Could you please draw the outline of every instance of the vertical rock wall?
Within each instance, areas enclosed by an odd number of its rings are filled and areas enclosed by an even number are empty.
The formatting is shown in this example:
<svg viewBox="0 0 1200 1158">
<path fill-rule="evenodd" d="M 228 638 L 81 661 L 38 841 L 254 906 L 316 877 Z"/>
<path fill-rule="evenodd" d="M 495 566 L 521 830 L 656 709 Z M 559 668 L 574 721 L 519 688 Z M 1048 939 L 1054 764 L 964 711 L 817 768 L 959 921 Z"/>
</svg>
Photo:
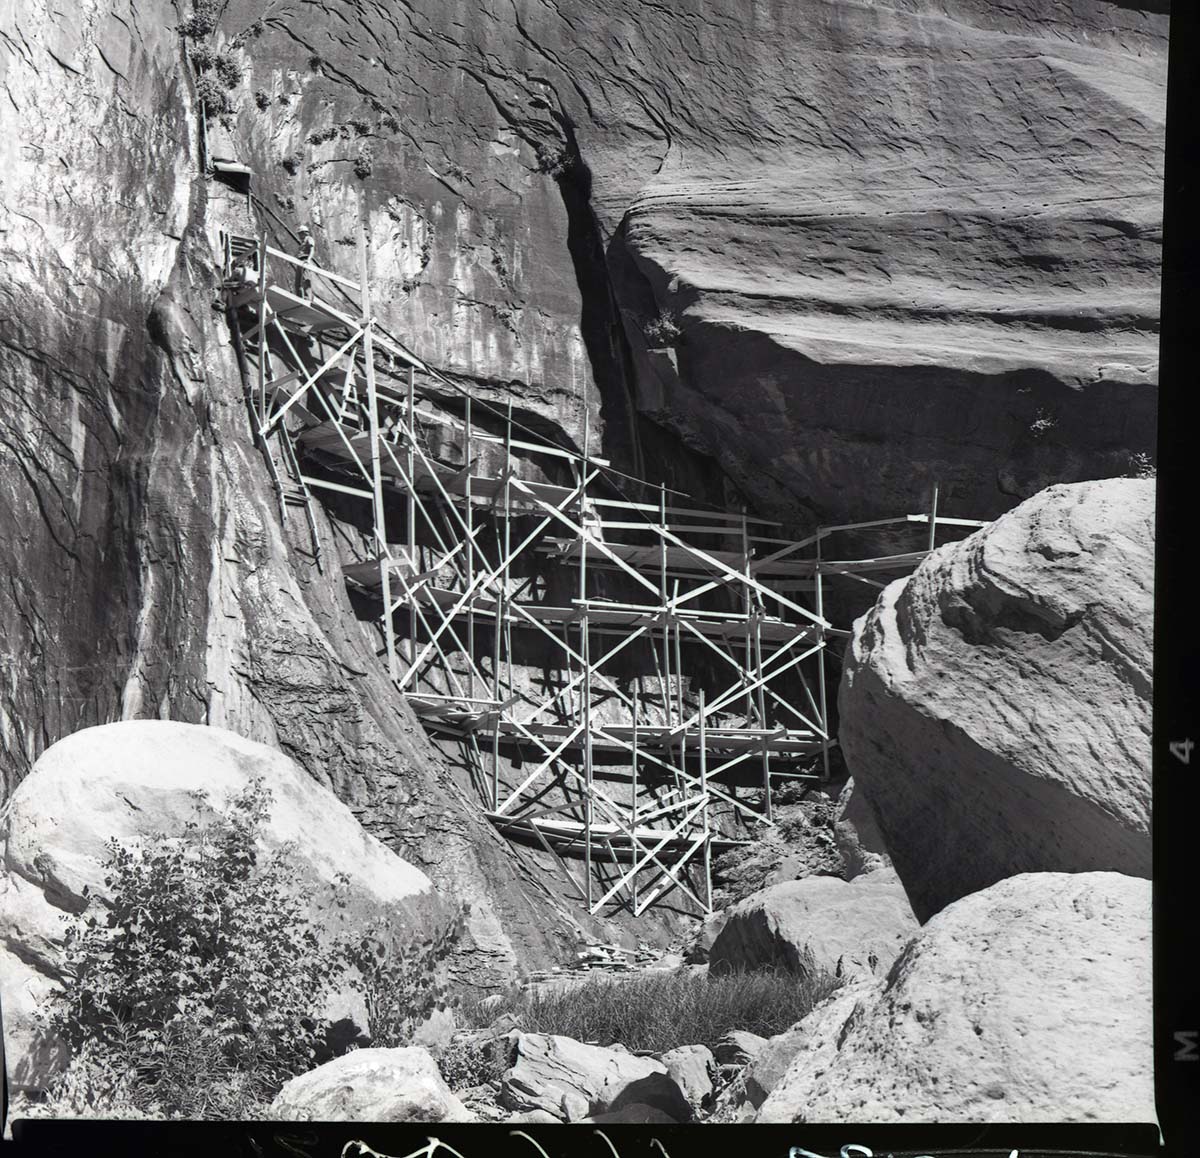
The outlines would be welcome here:
<svg viewBox="0 0 1200 1158">
<path fill-rule="evenodd" d="M 35 3 L 5 17 L 4 87 L 13 110 L 5 112 L 0 180 L 0 284 L 6 304 L 0 335 L 0 474 L 4 488 L 0 532 L 6 550 L 0 608 L 6 659 L 0 703 L 0 766 L 7 792 L 48 744 L 87 725 L 123 718 L 163 718 L 217 724 L 284 750 L 349 804 L 369 830 L 427 870 L 443 890 L 473 905 L 463 974 L 482 985 L 510 975 L 520 956 L 533 963 L 558 958 L 579 934 L 574 918 L 493 832 L 394 694 L 335 572 L 316 570 L 303 524 L 282 526 L 264 465 L 250 438 L 242 388 L 222 313 L 214 307 L 217 275 L 208 237 L 218 224 L 246 226 L 244 204 L 196 177 L 195 115 L 174 14 L 168 5 L 92 5 L 77 24 L 72 13 Z M 337 556 L 333 528 L 321 519 L 326 560 Z"/>
<path fill-rule="evenodd" d="M 194 83 L 176 27 L 187 6 L 160 0 L 35 0 L 0 8 L 0 136 L 0 639 L 0 775 L 7 790 L 50 742 L 89 724 L 138 715 L 213 722 L 281 747 L 348 801 L 371 829 L 477 907 L 479 952 L 502 973 L 520 953 L 543 959 L 575 931 L 557 892 L 478 820 L 473 800 L 394 699 L 336 575 L 314 569 L 304 537 L 281 525 L 263 466 L 248 438 L 240 383 L 214 299 L 217 226 L 260 227 L 285 248 L 302 220 L 315 225 L 321 262 L 352 272 L 354 228 L 365 213 L 382 320 L 478 393 L 579 443 L 585 407 L 611 458 L 720 500 L 735 486 L 761 510 L 800 526 L 830 516 L 869 517 L 923 503 L 928 480 L 940 476 L 949 514 L 992 515 L 1047 481 L 1117 473 L 1152 444 L 1165 16 L 1119 4 L 938 2 L 761 4 L 700 0 L 675 5 L 349 0 L 228 0 L 211 41 L 239 63 L 227 144 L 252 167 L 262 216 L 198 175 Z M 681 334 L 658 353 L 645 332 L 663 314 Z M 329 558 L 346 530 L 321 521 Z"/>
</svg>

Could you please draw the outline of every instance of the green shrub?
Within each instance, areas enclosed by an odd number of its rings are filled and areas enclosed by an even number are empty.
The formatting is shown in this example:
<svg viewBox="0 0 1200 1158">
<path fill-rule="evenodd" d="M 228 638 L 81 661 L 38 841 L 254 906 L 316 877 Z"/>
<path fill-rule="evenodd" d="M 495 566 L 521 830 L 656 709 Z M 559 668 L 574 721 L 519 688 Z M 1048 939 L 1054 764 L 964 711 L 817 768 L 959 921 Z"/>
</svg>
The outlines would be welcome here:
<svg viewBox="0 0 1200 1158">
<path fill-rule="evenodd" d="M 575 169 L 575 157 L 569 148 L 564 144 L 547 145 L 539 143 L 536 147 L 537 159 L 537 171 L 547 175 L 556 180 L 564 177 Z"/>
<path fill-rule="evenodd" d="M 234 36 L 230 42 L 231 48 L 243 47 L 248 41 L 256 39 L 265 31 L 265 21 L 260 17 L 240 33 Z"/>
<path fill-rule="evenodd" d="M 44 1013 L 45 1027 L 69 1045 L 74 1061 L 57 1096 L 72 1099 L 116 1097 L 145 1112 L 196 1118 L 242 1116 L 269 1099 L 287 1079 L 310 1068 L 326 1026 L 319 1012 L 334 977 L 343 969 L 343 949 L 321 946 L 290 883 L 295 873 L 290 848 L 262 854 L 257 843 L 272 797 L 260 780 L 232 799 L 225 813 L 206 824 L 188 821 L 181 836 L 151 835 L 132 847 L 110 841 L 104 882 L 110 899 L 69 920 L 64 940 L 65 987 Z M 130 1077 L 132 1086 L 112 1085 L 121 1074 Z"/>
<path fill-rule="evenodd" d="M 360 143 L 354 167 L 355 175 L 363 180 L 372 174 L 373 168 L 374 151 L 370 140 L 365 140 Z"/>
<path fill-rule="evenodd" d="M 630 1049 L 660 1052 L 687 1044 L 702 1044 L 713 1048 L 729 1030 L 742 1029 L 767 1037 L 791 1027 L 841 985 L 841 980 L 815 968 L 801 975 L 770 971 L 732 972 L 717 976 L 685 972 L 639 974 L 627 979 L 616 977 L 592 979 L 570 988 L 510 995 L 483 1014 L 476 1012 L 476 1024 L 490 1024 L 502 1013 L 511 1012 L 524 1031 L 565 1035 L 577 1040 L 609 1045 L 619 1042 Z"/>
<path fill-rule="evenodd" d="M 357 970 L 358 976 L 350 982 L 363 996 L 371 1029 L 372 1046 L 387 1048 L 408 1044 L 415 1029 L 434 1011 L 445 1009 L 448 1003 L 445 983 L 437 966 L 454 951 L 465 926 L 466 906 L 441 931 L 414 943 L 403 944 L 377 924 L 345 947 L 343 959 Z"/>
<path fill-rule="evenodd" d="M 227 89 L 236 88 L 242 81 L 242 71 L 241 64 L 233 53 L 226 51 L 215 54 L 214 61 L 215 70 L 220 81 Z"/>
<path fill-rule="evenodd" d="M 462 1040 L 453 1042 L 441 1052 L 437 1059 L 437 1065 L 442 1077 L 453 1090 L 469 1089 L 498 1081 L 509 1067 L 509 1048 L 506 1040 L 493 1038 L 486 1040 Z"/>
<path fill-rule="evenodd" d="M 180 25 L 180 33 L 185 37 L 197 39 L 210 35 L 214 31 L 217 21 L 217 5 L 216 0 L 195 0 L 192 11 Z"/>
<path fill-rule="evenodd" d="M 195 44 L 189 48 L 188 56 L 197 74 L 201 74 L 211 69 L 217 58 L 217 52 L 206 44 Z"/>
<path fill-rule="evenodd" d="M 225 89 L 215 75 L 211 72 L 206 72 L 198 78 L 196 86 L 197 97 L 209 116 L 219 116 L 229 113 L 232 109 L 232 105 Z"/>
</svg>

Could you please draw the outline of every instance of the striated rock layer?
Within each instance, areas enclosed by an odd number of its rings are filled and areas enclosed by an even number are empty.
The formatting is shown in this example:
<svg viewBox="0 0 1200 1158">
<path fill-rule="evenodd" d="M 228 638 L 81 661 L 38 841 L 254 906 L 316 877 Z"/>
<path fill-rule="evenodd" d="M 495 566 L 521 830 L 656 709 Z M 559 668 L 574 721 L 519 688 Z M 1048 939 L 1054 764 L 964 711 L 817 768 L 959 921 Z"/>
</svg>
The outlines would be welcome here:
<svg viewBox="0 0 1200 1158">
<path fill-rule="evenodd" d="M 463 979 L 485 987 L 511 977 L 521 961 L 545 965 L 573 949 L 581 932 L 575 918 L 479 815 L 474 788 L 449 768 L 391 689 L 371 636 L 357 622 L 336 563 L 346 531 L 318 515 L 323 562 L 318 568 L 302 518 L 282 522 L 264 463 L 250 438 L 246 404 L 224 317 L 213 309 L 218 274 L 211 242 L 220 226 L 255 233 L 244 197 L 198 175 L 198 117 L 175 6 L 163 0 L 91 0 L 69 7 L 36 1 L 0 11 L 0 73 L 6 96 L 0 120 L 0 489 L 0 540 L 6 544 L 0 593 L 0 633 L 6 658 L 0 688 L 0 781 L 7 796 L 51 743 L 89 725 L 123 719 L 158 718 L 216 725 L 280 749 L 348 805 L 368 830 L 429 874 L 441 891 L 471 904 L 469 939 L 461 962 Z"/>
<path fill-rule="evenodd" d="M 385 310 L 437 360 L 578 430 L 581 403 L 599 404 L 616 461 L 697 481 L 684 462 L 661 463 L 662 437 L 635 415 L 649 415 L 717 463 L 756 506 L 787 521 L 839 520 L 923 506 L 933 478 L 959 513 L 990 517 L 1051 482 L 1125 473 L 1131 452 L 1153 452 L 1167 17 L 1114 2 L 1024 0 L 998 8 L 981 0 L 909 0 L 887 5 L 829 0 L 750 8 L 736 0 L 694 0 L 674 5 L 547 3 L 280 4 L 264 15 L 255 0 L 233 0 L 222 24 L 226 38 L 254 28 L 241 56 L 248 71 L 234 134 L 271 209 L 319 222 L 322 256 L 350 267 L 357 202 L 345 183 L 366 141 L 373 170 L 364 183 Z M 664 314 L 681 334 L 650 326 Z"/>
<path fill-rule="evenodd" d="M 842 746 L 856 781 L 868 795 L 896 868 L 921 921 L 958 898 L 1020 872 L 1108 870 L 1150 876 L 1150 816 L 1154 483 L 1149 480 L 1109 480 L 1051 487 L 961 542 L 938 549 L 910 578 L 892 583 L 856 625 L 839 695 Z"/>
<path fill-rule="evenodd" d="M 760 1109 L 757 1122 L 1063 1121 L 1154 1122 L 1150 945 L 1151 883 L 1113 873 L 1030 873 L 1011 878 L 957 902 L 939 914 L 908 944 L 885 981 L 861 984 L 837 994 L 810 1014 L 790 1037 L 796 1053 L 782 1078 L 768 1077 L 770 1092 Z"/>
</svg>

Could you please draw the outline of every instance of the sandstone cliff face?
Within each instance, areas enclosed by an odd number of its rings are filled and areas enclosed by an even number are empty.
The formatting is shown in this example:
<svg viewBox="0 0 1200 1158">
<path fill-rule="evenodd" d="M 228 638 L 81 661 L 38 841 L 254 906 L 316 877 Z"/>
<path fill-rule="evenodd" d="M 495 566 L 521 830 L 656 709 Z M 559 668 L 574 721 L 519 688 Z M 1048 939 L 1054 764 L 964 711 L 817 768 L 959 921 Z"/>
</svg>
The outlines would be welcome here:
<svg viewBox="0 0 1200 1158">
<path fill-rule="evenodd" d="M 834 0 L 747 7 L 736 0 L 693 0 L 681 5 L 534 3 L 285 4 L 265 12 L 256 0 L 237 0 L 222 23 L 231 35 L 263 18 L 244 55 L 265 108 L 244 99 L 236 129 L 274 206 L 319 220 L 332 257 L 356 210 L 344 182 L 365 143 L 372 149 L 371 222 L 390 316 L 438 361 L 552 414 L 578 434 L 579 402 L 589 395 L 608 423 L 607 451 L 625 462 L 652 461 L 660 438 L 635 412 L 649 414 L 720 465 L 756 506 L 789 522 L 843 518 L 923 504 L 932 478 L 963 512 L 989 518 L 1049 483 L 1125 472 L 1130 452 L 1153 450 L 1166 17 L 1119 4 L 909 0 L 888 6 Z M 682 329 L 676 350 L 652 355 L 643 327 L 664 312 Z"/>
<path fill-rule="evenodd" d="M 368 828 L 476 908 L 481 977 L 510 969 L 518 953 L 544 960 L 575 928 L 554 887 L 527 873 L 476 815 L 469 786 L 449 773 L 392 693 L 338 581 L 312 567 L 306 539 L 281 523 L 248 431 L 237 373 L 213 298 L 212 238 L 221 224 L 290 246 L 289 226 L 315 224 L 320 262 L 351 271 L 355 224 L 366 216 L 382 320 L 474 389 L 578 440 L 586 406 L 610 456 L 718 500 L 738 488 L 761 510 L 797 524 L 844 514 L 866 517 L 924 501 L 927 479 L 938 475 L 950 513 L 992 515 L 1046 481 L 1118 472 L 1151 443 L 1165 17 L 1110 3 L 988 5 L 977 0 L 745 5 L 735 0 L 693 0 L 677 5 L 411 1 L 407 4 L 229 0 L 215 42 L 231 44 L 244 72 L 227 146 L 251 166 L 267 215 L 253 220 L 237 197 L 199 178 L 194 86 L 176 28 L 186 5 L 157 0 L 32 1 L 0 10 L 0 393 L 0 539 L 6 547 L 0 614 L 7 663 L 0 695 L 0 774 L 8 792 L 48 744 L 88 724 L 144 715 L 212 723 L 278 746 L 350 804 Z M 649 353 L 643 327 L 665 311 L 683 330 L 676 350 Z M 320 521 L 327 557 L 336 555 L 334 526 Z"/>
<path fill-rule="evenodd" d="M 212 310 L 216 276 L 204 226 L 237 221 L 237 205 L 195 176 L 195 116 L 173 10 L 165 4 L 84 4 L 78 13 L 37 2 L 2 14 L 8 52 L 0 59 L 8 100 L 0 141 L 0 260 L 5 308 L 0 334 L 0 466 L 6 500 L 0 506 L 0 540 L 6 545 L 0 608 L 6 663 L 0 698 L 0 767 L 7 793 L 51 742 L 90 724 L 125 718 L 155 717 L 218 725 L 281 749 L 349 804 L 369 830 L 429 873 L 443 890 L 474 905 L 464 976 L 482 985 L 511 975 L 518 957 L 546 961 L 575 940 L 575 923 L 523 873 L 396 698 L 339 581 L 313 567 L 308 540 L 281 523 L 266 471 L 250 439 L 240 382 L 221 314 Z"/>
<path fill-rule="evenodd" d="M 1154 488 L 1152 480 L 1111 480 L 1051 487 L 961 542 L 938 549 L 910 578 L 892 583 L 856 627 L 840 690 L 841 742 L 856 781 L 866 792 L 918 918 L 926 920 L 950 902 L 1019 872 L 1108 869 L 1137 876 L 1150 876 L 1150 813 Z"/>
</svg>

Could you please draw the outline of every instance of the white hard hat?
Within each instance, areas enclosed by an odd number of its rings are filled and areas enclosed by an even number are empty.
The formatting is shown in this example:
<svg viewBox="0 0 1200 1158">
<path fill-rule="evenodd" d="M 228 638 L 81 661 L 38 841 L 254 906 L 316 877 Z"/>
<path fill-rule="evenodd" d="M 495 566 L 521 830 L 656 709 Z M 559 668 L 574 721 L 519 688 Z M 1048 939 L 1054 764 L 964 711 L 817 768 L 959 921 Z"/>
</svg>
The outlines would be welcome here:
<svg viewBox="0 0 1200 1158">
<path fill-rule="evenodd" d="M 308 226 L 302 225 L 299 229 L 299 234 L 308 234 L 310 231 Z"/>
</svg>

